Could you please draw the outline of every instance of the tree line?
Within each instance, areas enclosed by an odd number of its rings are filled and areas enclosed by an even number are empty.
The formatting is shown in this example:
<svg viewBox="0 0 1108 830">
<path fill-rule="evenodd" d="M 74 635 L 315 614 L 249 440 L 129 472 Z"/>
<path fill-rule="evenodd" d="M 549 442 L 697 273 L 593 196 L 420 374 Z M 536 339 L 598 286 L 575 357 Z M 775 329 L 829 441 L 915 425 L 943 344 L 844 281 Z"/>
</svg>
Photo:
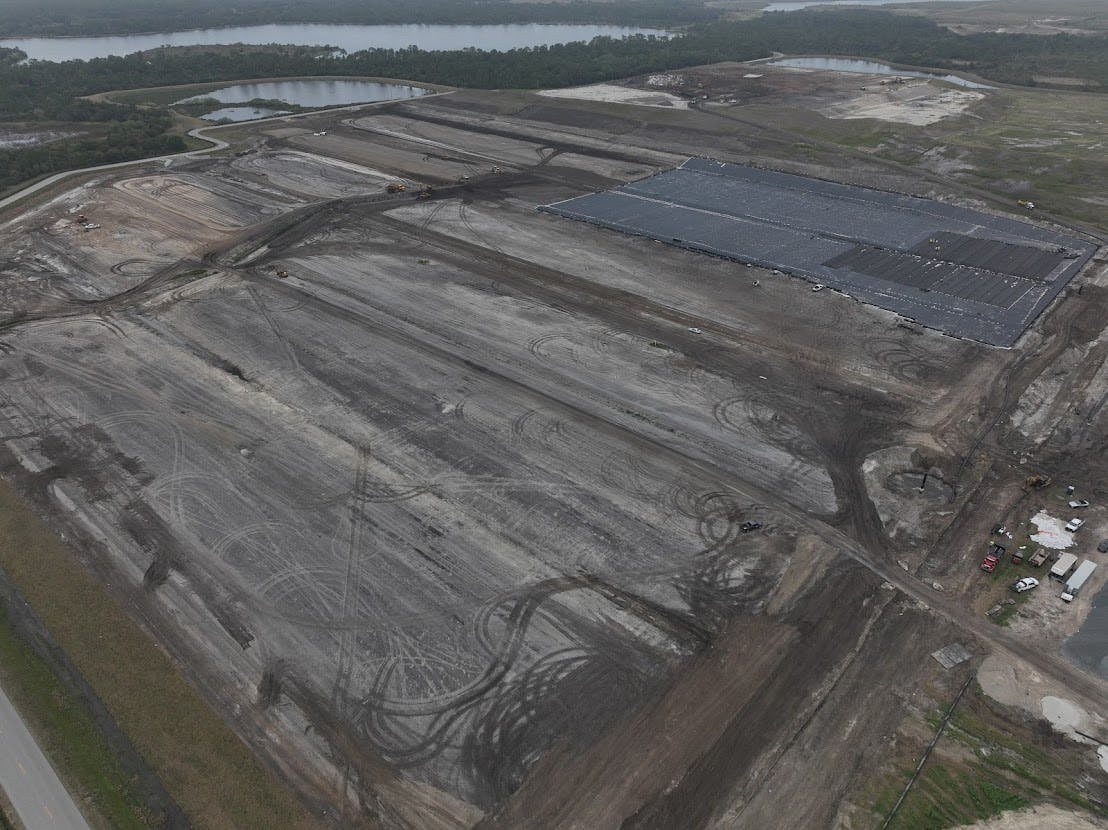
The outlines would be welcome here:
<svg viewBox="0 0 1108 830">
<path fill-rule="evenodd" d="M 925 19 L 872 10 L 837 10 L 767 14 L 749 21 L 698 24 L 679 37 L 597 38 L 589 42 L 500 51 L 463 50 L 430 53 L 416 48 L 372 49 L 343 56 L 321 56 L 317 48 L 186 50 L 159 50 L 152 53 L 60 63 L 22 61 L 22 52 L 0 49 L 0 122 L 15 119 L 139 124 L 134 108 L 82 100 L 80 96 L 118 89 L 297 75 L 380 76 L 475 88 L 539 88 L 577 85 L 722 61 L 739 61 L 768 56 L 772 51 L 869 57 L 904 64 L 964 70 L 1004 83 L 1034 85 L 1036 76 L 1077 76 L 1108 85 L 1108 36 L 988 34 L 960 35 Z M 0 181 L 12 181 L 11 168 L 29 149 L 9 151 L 0 158 Z M 141 156 L 151 140 L 143 128 L 134 130 L 128 145 L 135 158 Z M 68 166 L 78 167 L 102 151 L 75 145 Z M 37 155 L 65 166 L 65 158 L 51 150 Z"/>
<path fill-rule="evenodd" d="M 180 152 L 187 148 L 182 136 L 168 134 L 171 118 L 164 112 L 134 111 L 126 119 L 116 120 L 96 129 L 93 135 L 60 140 L 37 146 L 14 149 L 0 150 L 0 191 L 38 177 L 68 169 L 92 166 Z"/>
<path fill-rule="evenodd" d="M 371 49 L 340 56 L 321 56 L 317 48 L 218 50 L 167 50 L 63 63 L 33 62 L 18 64 L 0 57 L 0 119 L 22 112 L 65 108 L 63 99 L 116 89 L 260 77 L 308 75 L 372 75 L 478 88 L 539 88 L 598 81 L 725 60 L 745 60 L 769 55 L 772 51 L 861 56 L 907 64 L 966 70 L 1005 83 L 1033 85 L 1036 75 L 1076 75 L 1108 85 L 1108 37 L 1064 34 L 1049 36 L 987 33 L 962 36 L 925 19 L 869 10 L 835 10 L 767 14 L 749 21 L 708 23 L 691 27 L 683 36 L 668 38 L 641 36 L 501 51 L 464 50 L 431 52 L 415 48 Z"/>
</svg>

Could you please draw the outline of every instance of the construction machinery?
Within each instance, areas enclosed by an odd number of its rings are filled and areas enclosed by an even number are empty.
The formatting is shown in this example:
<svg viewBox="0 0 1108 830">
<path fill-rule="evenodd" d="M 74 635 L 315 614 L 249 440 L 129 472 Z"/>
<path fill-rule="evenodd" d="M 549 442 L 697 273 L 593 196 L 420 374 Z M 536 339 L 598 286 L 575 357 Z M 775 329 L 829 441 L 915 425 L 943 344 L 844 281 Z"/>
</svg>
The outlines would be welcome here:
<svg viewBox="0 0 1108 830">
<path fill-rule="evenodd" d="M 1052 477 L 1044 474 L 1034 474 L 1026 478 L 1024 488 L 1028 490 L 1033 489 L 1039 489 L 1048 486 L 1052 483 Z"/>
<path fill-rule="evenodd" d="M 404 192 L 408 188 L 404 183 L 393 182 L 386 185 L 386 191 L 390 194 L 395 194 Z"/>
<path fill-rule="evenodd" d="M 1084 560 L 1066 583 L 1061 599 L 1066 602 L 1071 602 L 1078 594 L 1098 565 L 1090 560 Z"/>
</svg>

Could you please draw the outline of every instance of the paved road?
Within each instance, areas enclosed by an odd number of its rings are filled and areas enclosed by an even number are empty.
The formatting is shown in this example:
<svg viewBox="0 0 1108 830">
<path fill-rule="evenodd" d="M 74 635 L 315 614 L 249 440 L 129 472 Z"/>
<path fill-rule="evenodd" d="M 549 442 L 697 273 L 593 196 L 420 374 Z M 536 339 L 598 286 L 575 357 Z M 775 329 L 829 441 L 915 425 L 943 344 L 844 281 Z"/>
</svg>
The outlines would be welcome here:
<svg viewBox="0 0 1108 830">
<path fill-rule="evenodd" d="M 75 804 L 6 695 L 0 689 L 0 784 L 19 819 L 27 830 L 89 830 L 89 826 L 78 810 Z"/>
</svg>

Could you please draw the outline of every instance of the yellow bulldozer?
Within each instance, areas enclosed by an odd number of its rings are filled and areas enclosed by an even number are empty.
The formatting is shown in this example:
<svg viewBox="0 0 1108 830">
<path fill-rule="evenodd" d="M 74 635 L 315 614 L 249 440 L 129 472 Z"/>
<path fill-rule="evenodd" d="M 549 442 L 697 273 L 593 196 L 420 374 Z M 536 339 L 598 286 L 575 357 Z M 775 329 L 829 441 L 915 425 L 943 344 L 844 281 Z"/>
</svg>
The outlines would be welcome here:
<svg viewBox="0 0 1108 830">
<path fill-rule="evenodd" d="M 1052 477 L 1044 474 L 1034 474 L 1029 476 L 1025 479 L 1024 490 L 1039 489 L 1049 486 L 1052 482 Z"/>
</svg>

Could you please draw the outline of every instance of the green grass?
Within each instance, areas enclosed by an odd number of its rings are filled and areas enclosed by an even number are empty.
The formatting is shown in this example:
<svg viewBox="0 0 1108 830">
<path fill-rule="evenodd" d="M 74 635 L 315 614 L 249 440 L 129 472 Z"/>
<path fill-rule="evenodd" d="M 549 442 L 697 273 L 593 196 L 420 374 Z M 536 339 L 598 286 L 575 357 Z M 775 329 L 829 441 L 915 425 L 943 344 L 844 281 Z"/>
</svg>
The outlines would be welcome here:
<svg viewBox="0 0 1108 830">
<path fill-rule="evenodd" d="M 160 824 L 146 810 L 131 778 L 116 757 L 85 707 L 62 683 L 19 635 L 4 612 L 0 608 L 0 674 L 5 692 L 36 735 L 40 745 L 82 809 L 93 814 L 94 824 L 119 829 L 156 827 Z"/>
<path fill-rule="evenodd" d="M 1081 775 L 1080 764 L 1073 764 L 1073 747 L 1040 745 L 1032 738 L 1000 729 L 992 721 L 997 717 L 977 689 L 971 689 L 954 713 L 936 750 L 890 824 L 890 830 L 942 830 L 979 821 L 1006 811 L 1049 800 L 1102 816 L 1108 816 L 1108 805 L 1092 801 L 1070 784 Z M 880 827 L 908 781 L 918 759 L 905 746 L 885 773 L 870 781 L 859 803 L 868 803 L 875 818 L 873 827 Z M 935 709 L 923 719 L 932 731 L 937 729 L 946 712 Z"/>
<path fill-rule="evenodd" d="M 11 809 L 2 792 L 0 792 L 0 830 L 17 830 L 12 818 L 9 818 L 7 813 Z"/>
<path fill-rule="evenodd" d="M 12 582 L 195 827 L 252 830 L 308 828 L 319 826 L 290 791 L 265 768 L 241 739 L 214 712 L 156 642 L 128 616 L 121 605 L 100 586 L 56 535 L 29 509 L 7 483 L 0 481 L 0 563 Z M 90 765 L 97 757 L 94 740 L 62 697 L 49 703 L 65 726 L 62 733 L 78 742 L 68 750 L 80 765 Z M 109 764 L 102 797 L 111 810 L 123 810 L 109 795 L 113 787 Z M 36 697 L 50 697 L 45 686 L 33 687 Z M 47 679 L 28 673 L 26 682 L 44 683 Z"/>
<path fill-rule="evenodd" d="M 1028 801 L 1002 776 L 997 776 L 982 765 L 951 765 L 929 762 L 890 825 L 890 830 L 938 830 L 967 824 L 996 815 L 1006 810 L 1017 809 L 1026 805 Z M 904 769 L 903 774 L 907 778 L 911 773 Z"/>
</svg>

